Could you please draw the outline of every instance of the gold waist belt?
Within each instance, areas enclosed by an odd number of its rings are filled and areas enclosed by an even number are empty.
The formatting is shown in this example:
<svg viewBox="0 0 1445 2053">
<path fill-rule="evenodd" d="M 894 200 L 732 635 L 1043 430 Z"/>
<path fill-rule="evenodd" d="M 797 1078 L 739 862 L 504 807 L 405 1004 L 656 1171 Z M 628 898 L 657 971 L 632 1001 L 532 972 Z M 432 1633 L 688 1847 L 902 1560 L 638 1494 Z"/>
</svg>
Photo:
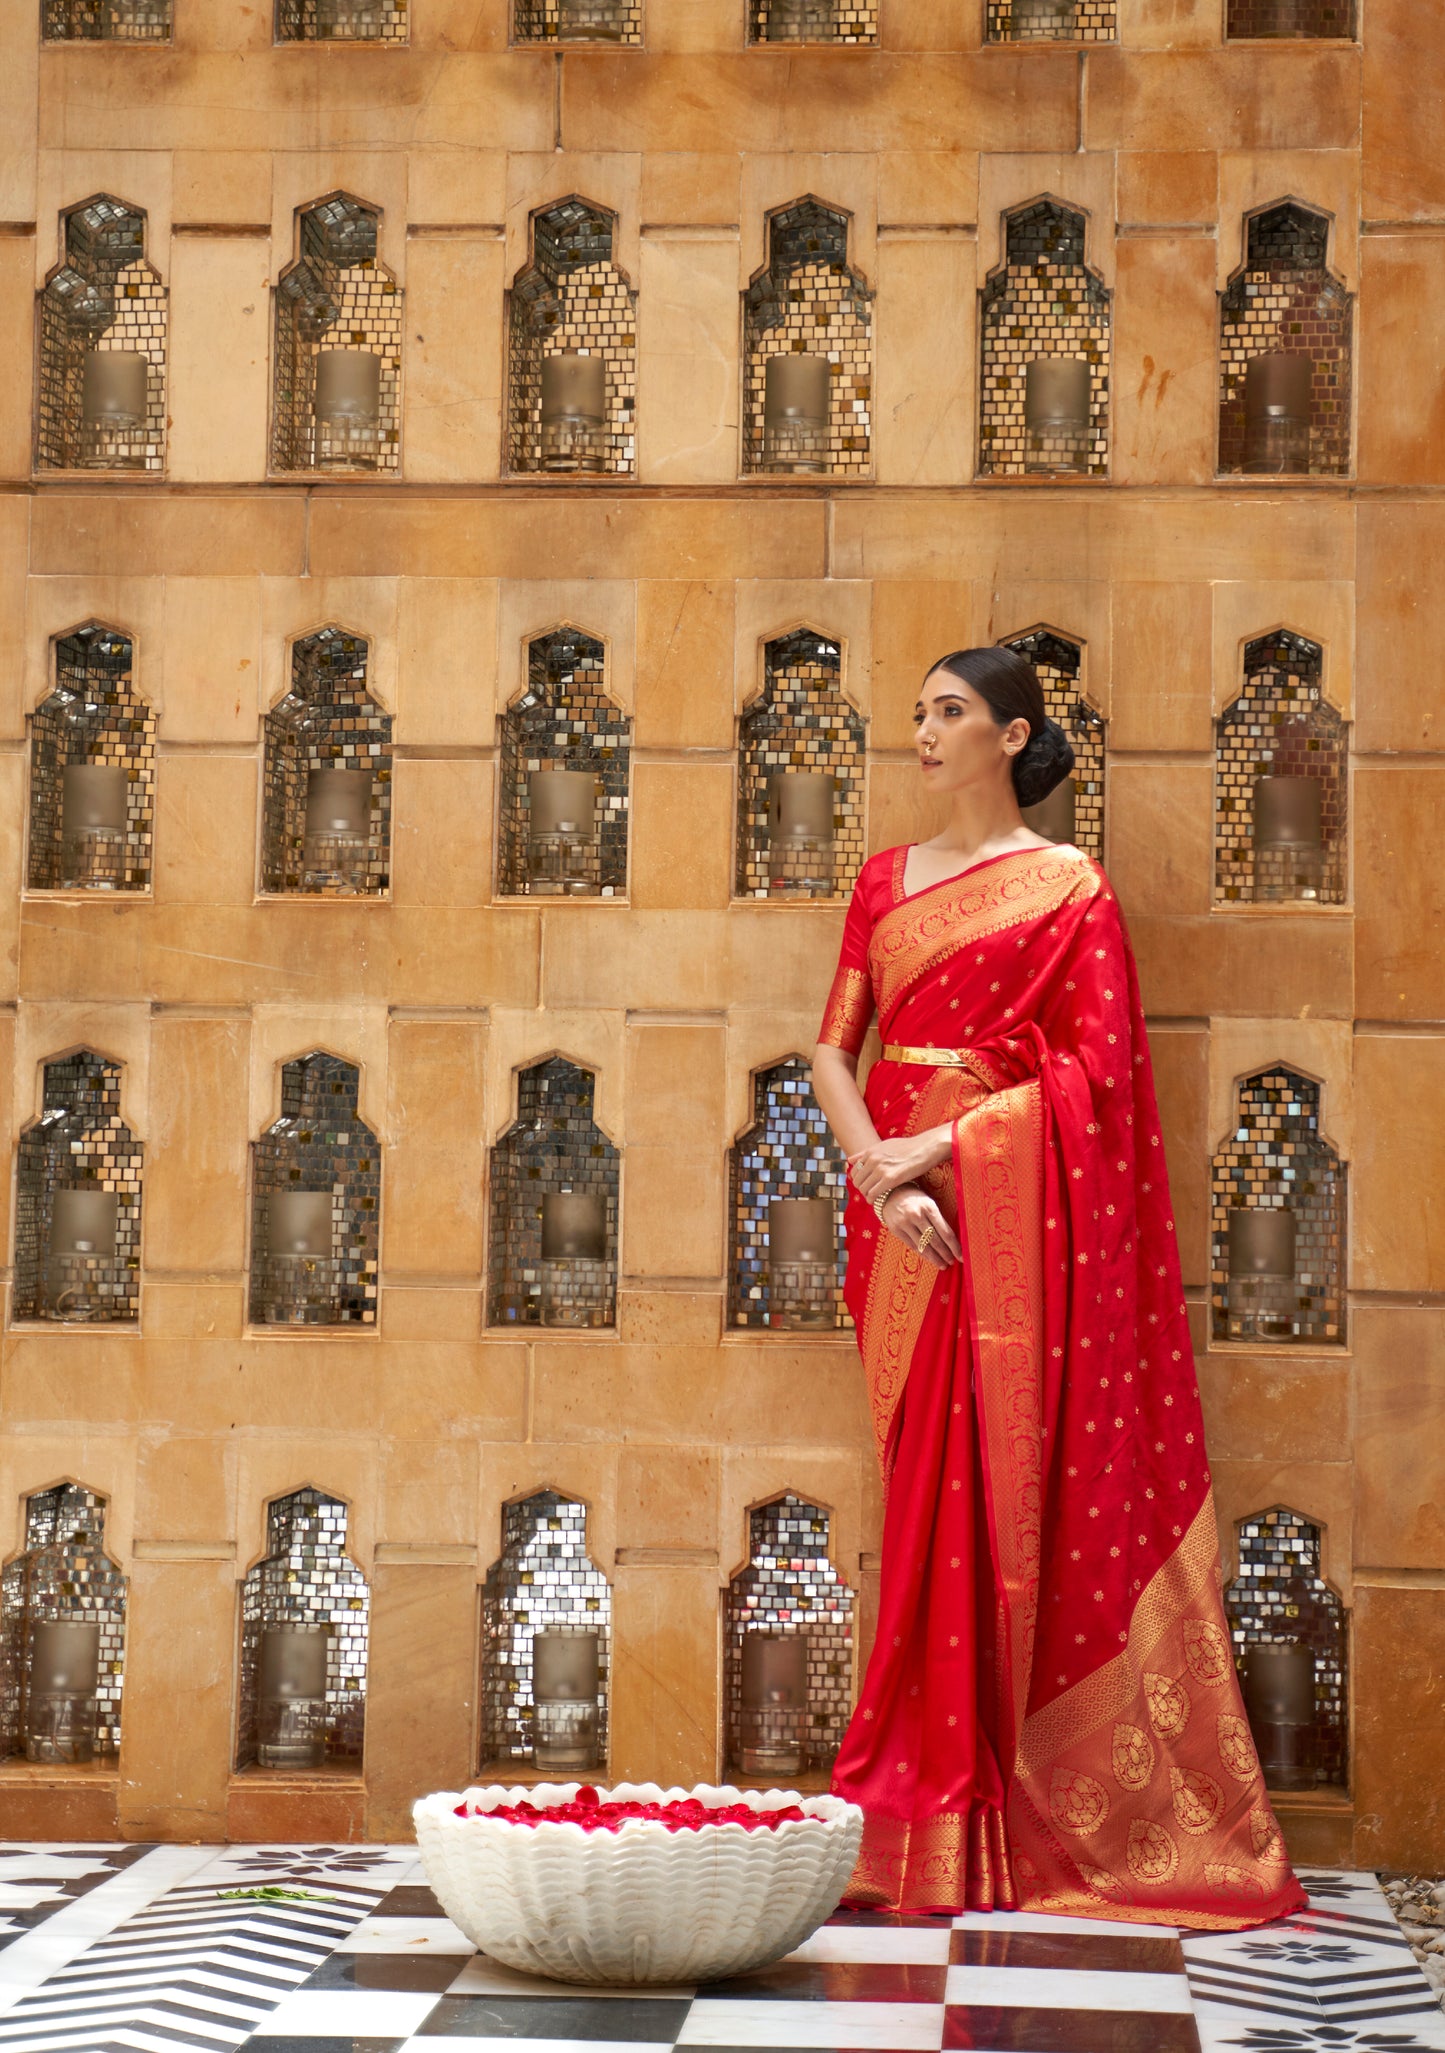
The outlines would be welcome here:
<svg viewBox="0 0 1445 2053">
<path fill-rule="evenodd" d="M 895 1062 L 944 1067 L 968 1068 L 974 1059 L 970 1051 L 927 1047 L 923 1048 L 894 1045 L 884 1045 L 881 1052 L 882 1059 Z"/>
</svg>

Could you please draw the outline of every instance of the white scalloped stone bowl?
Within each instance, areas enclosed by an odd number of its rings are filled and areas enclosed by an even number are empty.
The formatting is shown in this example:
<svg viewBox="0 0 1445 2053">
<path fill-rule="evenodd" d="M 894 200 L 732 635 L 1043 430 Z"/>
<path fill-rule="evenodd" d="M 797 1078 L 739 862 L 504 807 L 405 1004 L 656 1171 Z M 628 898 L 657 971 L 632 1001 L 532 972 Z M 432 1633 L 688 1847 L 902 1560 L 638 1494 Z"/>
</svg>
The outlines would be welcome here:
<svg viewBox="0 0 1445 2053">
<path fill-rule="evenodd" d="M 524 1801 L 547 1807 L 568 1803 L 581 1785 L 571 1783 L 519 1788 L 488 1787 L 426 1796 L 413 1806 L 417 1840 L 429 1883 L 448 1918 L 490 1958 L 510 1968 L 564 1982 L 626 1985 L 689 1984 L 737 1975 L 780 1958 L 801 1944 L 837 1906 L 856 1863 L 863 1825 L 863 1811 L 839 1798 L 699 1785 L 691 1790 L 624 1784 L 598 1791 L 603 1802 L 667 1803 L 692 1797 L 712 1809 L 739 1803 L 760 1811 L 798 1806 L 805 1818 L 751 1831 L 735 1823 L 674 1832 L 656 1821 L 629 1819 L 615 1833 L 561 1821 L 527 1825 L 486 1816 L 485 1812 Z M 474 1815 L 454 1815 L 464 1801 Z"/>
</svg>

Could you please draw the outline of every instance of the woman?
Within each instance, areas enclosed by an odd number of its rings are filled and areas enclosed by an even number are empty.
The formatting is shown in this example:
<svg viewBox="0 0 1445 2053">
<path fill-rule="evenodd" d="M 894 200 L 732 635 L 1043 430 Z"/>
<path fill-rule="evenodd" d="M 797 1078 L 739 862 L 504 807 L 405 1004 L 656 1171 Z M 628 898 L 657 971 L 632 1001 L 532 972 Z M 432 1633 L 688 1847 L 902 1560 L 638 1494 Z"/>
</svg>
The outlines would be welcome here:
<svg viewBox="0 0 1445 2053">
<path fill-rule="evenodd" d="M 868 1814 L 851 1904 L 912 1912 L 1012 1908 L 1207 1928 L 1255 1925 L 1303 1906 L 1260 1776 L 1241 1703 L 1222 1603 L 1216 1532 L 1159 1126 L 1133 961 L 1109 881 L 1096 863 L 1027 829 L 1020 816 L 1070 772 L 1074 756 L 1028 663 L 1008 649 L 976 649 L 948 655 L 927 676 L 914 715 L 926 789 L 951 800 L 951 823 L 935 840 L 875 855 L 859 875 L 814 1065 L 814 1091 L 849 1161 L 847 1301 L 859 1333 L 886 1496 L 879 1631 L 832 1786 Z M 856 1062 L 876 1006 L 884 1047 L 860 1093 Z"/>
</svg>

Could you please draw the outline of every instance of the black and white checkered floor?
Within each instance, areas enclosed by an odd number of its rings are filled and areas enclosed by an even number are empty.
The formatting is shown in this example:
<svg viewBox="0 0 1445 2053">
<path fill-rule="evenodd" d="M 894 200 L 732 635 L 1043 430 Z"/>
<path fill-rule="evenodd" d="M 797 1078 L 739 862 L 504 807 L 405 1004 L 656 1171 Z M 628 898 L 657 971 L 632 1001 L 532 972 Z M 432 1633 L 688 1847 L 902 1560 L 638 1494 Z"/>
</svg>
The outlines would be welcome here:
<svg viewBox="0 0 1445 2053">
<path fill-rule="evenodd" d="M 1309 1912 L 1255 1933 L 1221 1936 L 1026 1915 L 835 1919 L 787 1961 L 729 1983 L 645 1992 L 571 1990 L 493 1966 L 441 1914 L 410 1848 L 108 1847 L 0 1844 L 0 2053 L 183 2053 L 183 2049 L 257 2053 L 421 2053 L 434 2040 L 478 2052 L 525 2042 L 529 2053 L 649 2053 L 661 2048 L 874 2049 L 874 2053 L 1206 2053 L 1235 2048 L 1261 2053 L 1445 2053 L 1445 2021 L 1371 1874 L 1308 1872 Z M 313 1897 L 260 1903 L 226 1893 L 273 1883 Z"/>
</svg>

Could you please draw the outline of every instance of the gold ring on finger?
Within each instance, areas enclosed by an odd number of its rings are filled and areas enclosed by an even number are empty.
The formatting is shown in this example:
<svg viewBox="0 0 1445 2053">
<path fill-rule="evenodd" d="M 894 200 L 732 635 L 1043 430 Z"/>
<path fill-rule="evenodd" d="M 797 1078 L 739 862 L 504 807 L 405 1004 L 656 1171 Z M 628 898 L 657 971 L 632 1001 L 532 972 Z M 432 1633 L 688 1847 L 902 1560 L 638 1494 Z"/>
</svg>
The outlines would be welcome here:
<svg viewBox="0 0 1445 2053">
<path fill-rule="evenodd" d="M 926 1226 L 918 1241 L 916 1250 L 918 1254 L 923 1255 L 935 1234 L 935 1230 L 931 1224 Z"/>
</svg>

